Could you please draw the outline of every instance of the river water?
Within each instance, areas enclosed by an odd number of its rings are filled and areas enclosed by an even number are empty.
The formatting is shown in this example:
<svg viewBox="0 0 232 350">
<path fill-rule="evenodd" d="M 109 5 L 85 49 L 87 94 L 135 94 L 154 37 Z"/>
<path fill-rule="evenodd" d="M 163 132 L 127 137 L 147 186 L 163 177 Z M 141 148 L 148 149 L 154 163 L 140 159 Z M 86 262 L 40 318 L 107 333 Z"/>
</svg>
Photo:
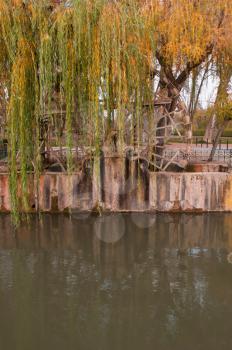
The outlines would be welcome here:
<svg viewBox="0 0 232 350">
<path fill-rule="evenodd" d="M 232 349 L 232 214 L 187 215 L 117 214 L 97 218 L 83 214 L 70 217 L 61 215 L 45 215 L 40 218 L 33 216 L 29 224 L 24 223 L 15 232 L 11 226 L 9 216 L 0 216 L 0 350 L 93 350 L 141 350 L 160 349 L 189 350 L 193 349 L 216 350 Z"/>
</svg>

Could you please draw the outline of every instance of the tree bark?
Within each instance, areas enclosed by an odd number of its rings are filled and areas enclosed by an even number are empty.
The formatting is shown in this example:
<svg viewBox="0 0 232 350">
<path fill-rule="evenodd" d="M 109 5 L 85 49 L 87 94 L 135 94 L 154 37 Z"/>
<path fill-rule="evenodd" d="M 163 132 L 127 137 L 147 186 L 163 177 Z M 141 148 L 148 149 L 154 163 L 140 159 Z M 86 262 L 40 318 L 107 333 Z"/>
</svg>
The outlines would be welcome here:
<svg viewBox="0 0 232 350">
<path fill-rule="evenodd" d="M 220 138 L 222 135 L 230 120 L 229 119 L 225 119 L 222 124 L 218 131 L 215 139 L 213 145 L 208 161 L 213 161 L 214 156 L 220 140 Z"/>
<path fill-rule="evenodd" d="M 220 65 L 220 63 L 218 67 L 220 82 L 218 88 L 217 95 L 215 103 L 216 106 L 222 101 L 226 98 L 228 98 L 228 88 L 230 83 L 232 71 L 230 66 Z M 216 137 L 213 143 L 213 145 L 210 156 L 208 160 L 212 161 L 216 151 L 220 138 L 222 135 L 230 120 L 230 118 L 226 116 L 222 123 L 217 132 Z"/>
</svg>

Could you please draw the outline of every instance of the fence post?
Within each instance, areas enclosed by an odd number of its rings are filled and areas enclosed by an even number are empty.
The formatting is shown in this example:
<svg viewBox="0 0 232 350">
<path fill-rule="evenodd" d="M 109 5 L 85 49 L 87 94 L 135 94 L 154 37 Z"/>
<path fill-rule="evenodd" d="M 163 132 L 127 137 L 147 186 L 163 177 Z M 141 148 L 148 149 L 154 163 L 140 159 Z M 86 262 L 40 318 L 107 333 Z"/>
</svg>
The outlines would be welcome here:
<svg viewBox="0 0 232 350">
<path fill-rule="evenodd" d="M 228 138 L 227 139 L 227 151 L 229 149 L 229 145 Z"/>
</svg>

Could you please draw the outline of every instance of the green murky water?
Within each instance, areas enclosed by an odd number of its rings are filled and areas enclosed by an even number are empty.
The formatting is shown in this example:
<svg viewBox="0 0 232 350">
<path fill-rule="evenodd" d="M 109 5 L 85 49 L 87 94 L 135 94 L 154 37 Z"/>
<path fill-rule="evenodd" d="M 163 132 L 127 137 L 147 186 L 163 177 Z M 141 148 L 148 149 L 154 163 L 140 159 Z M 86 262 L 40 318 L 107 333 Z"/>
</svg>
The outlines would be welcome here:
<svg viewBox="0 0 232 350">
<path fill-rule="evenodd" d="M 75 215 L 71 218 L 60 215 L 44 215 L 40 221 L 33 216 L 30 226 L 22 225 L 16 233 L 11 229 L 9 216 L 0 216 L 0 350 L 63 350 L 67 349 L 122 350 L 161 349 L 188 350 L 195 349 L 214 350 L 232 349 L 232 253 L 232 214 L 180 215 L 118 214 L 97 218 Z"/>
</svg>

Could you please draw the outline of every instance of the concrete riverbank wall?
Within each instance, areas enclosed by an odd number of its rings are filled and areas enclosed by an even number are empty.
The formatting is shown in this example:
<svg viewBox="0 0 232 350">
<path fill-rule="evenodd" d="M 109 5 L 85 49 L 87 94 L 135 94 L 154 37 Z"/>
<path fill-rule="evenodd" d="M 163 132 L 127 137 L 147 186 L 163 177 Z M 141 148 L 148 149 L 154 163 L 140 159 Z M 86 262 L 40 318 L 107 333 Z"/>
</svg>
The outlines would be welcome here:
<svg viewBox="0 0 232 350">
<path fill-rule="evenodd" d="M 173 212 L 177 211 L 190 212 L 225 211 L 232 211 L 232 174 L 228 173 L 209 172 L 205 173 L 179 173 L 163 172 L 155 173 L 147 170 L 137 163 L 116 157 L 105 158 L 100 162 L 99 171 L 86 170 L 82 173 L 76 173 L 69 175 L 62 173 L 50 173 L 42 174 L 37 187 L 34 180 L 33 175 L 29 175 L 29 188 L 30 208 L 32 212 L 38 209 L 45 212 L 62 212 L 70 210 L 79 211 L 101 210 L 112 211 L 154 211 Z M 9 179 L 7 174 L 0 174 L 0 212 L 7 212 L 11 210 L 9 189 L 8 184 Z M 20 187 L 18 193 L 20 198 Z"/>
</svg>

